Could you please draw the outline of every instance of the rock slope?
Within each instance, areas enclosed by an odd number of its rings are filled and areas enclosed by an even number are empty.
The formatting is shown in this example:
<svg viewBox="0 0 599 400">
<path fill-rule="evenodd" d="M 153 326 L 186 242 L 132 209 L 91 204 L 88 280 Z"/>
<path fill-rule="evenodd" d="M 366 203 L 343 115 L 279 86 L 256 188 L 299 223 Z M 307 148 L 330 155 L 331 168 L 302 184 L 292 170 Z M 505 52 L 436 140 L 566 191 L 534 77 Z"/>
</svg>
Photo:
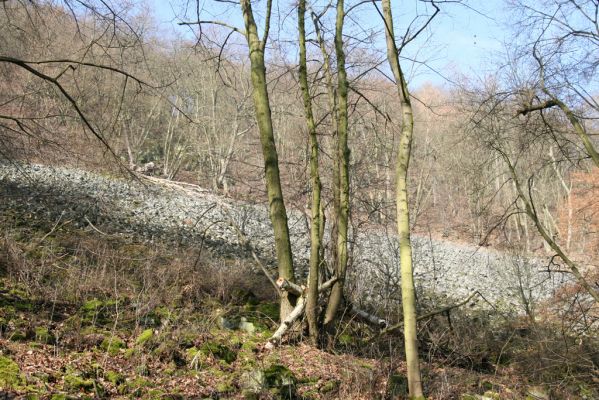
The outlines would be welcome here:
<svg viewBox="0 0 599 400">
<path fill-rule="evenodd" d="M 261 258 L 272 264 L 274 243 L 266 206 L 238 202 L 217 196 L 194 185 L 178 184 L 153 178 L 126 179 L 103 176 L 81 170 L 43 166 L 0 163 L 0 213 L 18 213 L 37 219 L 49 221 L 68 220 L 80 226 L 89 226 L 116 233 L 141 235 L 149 240 L 168 240 L 181 245 L 206 246 L 225 256 L 248 256 L 247 247 L 240 245 L 240 231 L 250 242 L 251 246 Z M 420 297 L 431 293 L 459 299 L 478 289 L 491 307 L 518 307 L 522 298 L 535 300 L 548 296 L 566 281 L 566 277 L 541 271 L 544 260 L 532 260 L 483 248 L 417 236 L 413 238 L 415 275 Z M 399 285 L 397 240 L 390 227 L 388 232 L 381 230 L 354 232 L 352 243 L 350 288 L 367 299 L 381 301 L 392 301 L 397 298 Z M 295 260 L 301 273 L 309 256 L 308 222 L 303 212 L 289 211 L 289 222 Z"/>
</svg>

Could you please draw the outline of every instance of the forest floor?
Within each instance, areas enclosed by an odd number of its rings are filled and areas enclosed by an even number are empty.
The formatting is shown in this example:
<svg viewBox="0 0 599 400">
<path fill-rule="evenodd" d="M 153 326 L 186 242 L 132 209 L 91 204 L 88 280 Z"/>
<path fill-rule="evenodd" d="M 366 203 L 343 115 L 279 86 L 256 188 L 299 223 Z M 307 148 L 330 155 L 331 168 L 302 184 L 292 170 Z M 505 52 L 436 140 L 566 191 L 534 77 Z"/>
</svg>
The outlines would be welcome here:
<svg viewBox="0 0 599 400">
<path fill-rule="evenodd" d="M 251 271 L 247 260 L 220 258 L 215 254 L 139 241 L 132 237 L 103 235 L 91 228 L 84 229 L 36 223 L 4 215 L 0 221 L 4 228 L 0 237 L 0 397 L 34 399 L 109 398 L 190 399 L 372 399 L 405 398 L 406 390 L 401 336 L 397 334 L 373 341 L 376 332 L 354 321 L 344 319 L 338 332 L 335 346 L 325 351 L 305 344 L 300 326 L 290 341 L 273 350 L 265 350 L 264 345 L 276 326 L 278 308 L 272 288 L 264 277 Z M 429 399 L 501 399 L 598 398 L 592 372 L 578 373 L 570 369 L 570 379 L 546 384 L 526 374 L 526 359 L 516 359 L 506 344 L 516 341 L 510 339 L 497 351 L 488 346 L 467 355 L 461 363 L 449 362 L 459 354 L 453 349 L 453 357 L 428 344 L 423 346 L 423 381 Z M 511 358 L 509 362 L 499 362 L 503 352 Z"/>
</svg>

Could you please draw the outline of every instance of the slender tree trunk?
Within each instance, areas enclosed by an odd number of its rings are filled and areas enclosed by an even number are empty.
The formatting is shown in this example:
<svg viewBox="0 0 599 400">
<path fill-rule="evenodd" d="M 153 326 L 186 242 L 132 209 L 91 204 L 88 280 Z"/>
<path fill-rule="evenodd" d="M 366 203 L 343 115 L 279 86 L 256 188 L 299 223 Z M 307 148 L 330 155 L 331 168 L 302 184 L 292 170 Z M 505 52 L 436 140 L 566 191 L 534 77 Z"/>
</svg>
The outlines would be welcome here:
<svg viewBox="0 0 599 400">
<path fill-rule="evenodd" d="M 570 122 L 574 129 L 576 133 L 582 142 L 585 149 L 592 160 L 597 167 L 599 167 L 599 152 L 595 148 L 586 130 L 578 118 L 570 108 L 564 103 L 556 98 L 552 96 L 554 100 L 562 111 L 566 116 Z M 551 95 L 546 89 L 545 92 L 551 96 Z"/>
<path fill-rule="evenodd" d="M 338 140 L 337 155 L 339 166 L 339 174 L 338 178 L 339 186 L 339 206 L 337 218 L 337 259 L 336 274 L 338 279 L 332 289 L 325 316 L 325 327 L 330 330 L 336 318 L 337 312 L 343 300 L 343 291 L 348 260 L 347 242 L 348 238 L 349 212 L 349 162 L 350 152 L 348 146 L 348 89 L 347 74 L 345 68 L 345 55 L 343 47 L 343 27 L 345 15 L 344 6 L 344 0 L 338 0 L 337 5 L 335 41 L 335 49 L 337 61 L 337 129 Z"/>
<path fill-rule="evenodd" d="M 532 198 L 528 197 L 521 185 L 514 166 L 505 152 L 496 149 L 503 158 L 509 168 L 510 174 L 515 184 L 519 197 L 524 204 L 526 213 L 533 222 L 538 231 L 551 248 L 564 262 L 568 267 L 575 278 L 581 286 L 588 294 L 592 296 L 595 302 L 599 302 L 599 293 L 585 278 L 576 262 L 568 257 L 559 245 L 547 231 L 539 219 Z"/>
<path fill-rule="evenodd" d="M 334 82 L 329 55 L 327 51 L 320 27 L 319 19 L 314 12 L 311 13 L 316 36 L 323 59 L 323 68 L 326 81 L 327 94 L 331 118 L 332 136 L 336 149 L 338 134 L 338 122 L 337 91 Z M 332 184 L 333 202 L 333 218 L 331 219 L 330 238 L 337 238 L 337 223 L 339 212 L 339 163 L 336 157 L 334 157 L 333 164 L 333 180 Z M 337 245 L 331 245 L 331 264 L 336 267 L 338 263 Z M 324 226 L 324 209 L 322 221 Z"/>
<path fill-rule="evenodd" d="M 319 333 L 317 309 L 318 301 L 318 292 L 321 240 L 321 191 L 321 186 L 319 170 L 319 148 L 317 134 L 313 114 L 308 82 L 306 52 L 305 14 L 306 10 L 306 0 L 299 0 L 298 7 L 298 24 L 300 55 L 299 66 L 299 80 L 303 98 L 305 115 L 310 141 L 310 174 L 312 190 L 311 213 L 311 225 L 310 229 L 311 245 L 306 314 L 309 327 L 310 339 L 314 345 L 318 345 Z"/>
<path fill-rule="evenodd" d="M 424 399 L 419 367 L 415 290 L 412 263 L 412 250 L 410 238 L 410 228 L 407 186 L 408 169 L 410 160 L 413 128 L 413 113 L 407 85 L 399 61 L 399 53 L 396 46 L 393 25 L 393 21 L 390 0 L 382 0 L 383 13 L 386 30 L 387 57 L 395 78 L 401 106 L 402 124 L 401 135 L 397 157 L 396 176 L 396 191 L 397 223 L 400 252 L 402 300 L 403 312 L 405 347 L 407 366 L 407 374 L 410 399 Z"/>
<path fill-rule="evenodd" d="M 241 5 L 246 31 L 246 37 L 249 49 L 251 77 L 253 88 L 253 98 L 257 123 L 259 130 L 265 169 L 265 177 L 268 195 L 269 207 L 269 214 L 273 225 L 279 277 L 294 282 L 294 273 L 290 240 L 286 210 L 280 180 L 278 156 L 274 136 L 271 111 L 267 87 L 266 72 L 264 58 L 265 44 L 268 38 L 268 33 L 272 0 L 267 0 L 267 18 L 264 35 L 262 41 L 259 38 L 256 24 L 254 18 L 250 0 L 241 0 Z M 296 297 L 283 292 L 280 307 L 280 317 L 283 321 L 294 308 Z"/>
</svg>

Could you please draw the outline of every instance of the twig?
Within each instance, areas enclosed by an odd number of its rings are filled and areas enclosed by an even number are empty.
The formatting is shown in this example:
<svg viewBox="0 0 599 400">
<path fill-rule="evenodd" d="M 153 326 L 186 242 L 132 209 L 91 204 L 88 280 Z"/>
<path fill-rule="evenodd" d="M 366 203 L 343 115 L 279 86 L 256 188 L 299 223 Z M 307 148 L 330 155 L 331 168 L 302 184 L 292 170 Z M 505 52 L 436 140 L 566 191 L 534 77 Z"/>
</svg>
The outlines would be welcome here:
<svg viewBox="0 0 599 400">
<path fill-rule="evenodd" d="M 91 228 L 92 228 L 99 233 L 106 236 L 110 236 L 110 235 L 100 230 L 96 227 L 91 222 L 87 217 L 88 216 L 84 216 L 84 218 Z"/>
<path fill-rule="evenodd" d="M 461 307 L 467 303 L 471 300 L 477 295 L 481 295 L 478 290 L 473 292 L 465 299 L 459 302 L 430 312 L 416 317 L 418 322 L 419 321 L 430 318 L 439 314 L 445 313 L 455 308 Z M 399 329 L 403 327 L 403 322 L 401 322 L 380 331 L 376 336 L 371 339 L 371 341 L 379 337 L 387 334 Z"/>
</svg>

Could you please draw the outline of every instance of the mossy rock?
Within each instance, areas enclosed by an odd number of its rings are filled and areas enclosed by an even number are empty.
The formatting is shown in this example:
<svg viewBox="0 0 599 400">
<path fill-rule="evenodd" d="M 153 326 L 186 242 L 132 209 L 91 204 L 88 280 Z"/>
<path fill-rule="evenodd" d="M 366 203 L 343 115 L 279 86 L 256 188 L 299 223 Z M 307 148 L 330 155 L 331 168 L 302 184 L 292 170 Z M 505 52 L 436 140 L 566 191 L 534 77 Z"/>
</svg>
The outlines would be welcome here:
<svg viewBox="0 0 599 400">
<path fill-rule="evenodd" d="M 483 394 L 483 398 L 486 400 L 501 400 L 501 397 L 499 393 L 492 391 L 488 390 L 490 391 L 487 391 Z"/>
<path fill-rule="evenodd" d="M 138 349 L 131 347 L 133 348 L 129 348 L 126 350 L 125 351 L 123 355 L 125 359 L 130 359 L 134 357 L 138 352 Z"/>
<path fill-rule="evenodd" d="M 35 328 L 35 338 L 37 342 L 45 344 L 52 344 L 55 342 L 55 338 L 53 334 L 45 327 L 41 327 L 41 326 Z"/>
<path fill-rule="evenodd" d="M 144 392 L 147 388 L 152 387 L 152 383 L 149 380 L 139 377 L 119 387 L 119 394 L 129 394 L 133 397 L 140 397 Z"/>
<path fill-rule="evenodd" d="M 206 355 L 211 355 L 220 360 L 222 360 L 229 364 L 233 363 L 237 357 L 237 353 L 233 351 L 228 347 L 224 345 L 211 342 L 205 342 L 200 348 L 201 352 Z"/>
<path fill-rule="evenodd" d="M 198 369 L 203 367 L 208 364 L 208 356 L 199 350 L 195 346 L 186 350 L 185 351 L 185 359 L 191 368 Z"/>
<path fill-rule="evenodd" d="M 233 383 L 233 378 L 231 377 L 216 384 L 216 391 L 220 393 L 220 394 L 224 394 L 234 392 L 236 389 Z"/>
<path fill-rule="evenodd" d="M 116 355 L 123 349 L 127 347 L 125 343 L 119 338 L 114 336 L 104 339 L 100 345 L 101 349 L 107 352 L 112 356 Z"/>
<path fill-rule="evenodd" d="M 21 374 L 19 366 L 11 359 L 4 356 L 0 356 L 0 387 L 7 389 L 19 390 L 22 389 L 25 384 L 25 377 Z"/>
<path fill-rule="evenodd" d="M 95 392 L 96 394 L 100 394 L 104 392 L 103 387 L 97 382 L 93 379 L 87 378 L 83 378 L 79 372 L 69 372 L 64 377 L 64 390 L 71 392 L 78 392 L 82 391 L 87 392 Z"/>
<path fill-rule="evenodd" d="M 153 329 L 146 329 L 137 337 L 135 343 L 139 346 L 144 346 L 154 335 Z"/>
<path fill-rule="evenodd" d="M 185 332 L 180 335 L 178 339 L 179 343 L 179 346 L 184 349 L 193 348 L 197 338 L 197 333 L 193 332 Z"/>
<path fill-rule="evenodd" d="M 125 383 L 125 377 L 121 374 L 115 371 L 109 371 L 105 373 L 105 379 L 116 387 L 120 386 L 121 384 Z"/>
<path fill-rule="evenodd" d="M 264 383 L 266 387 L 274 395 L 281 398 L 294 398 L 296 390 L 297 379 L 293 373 L 285 366 L 278 364 L 273 364 L 264 370 Z"/>
<path fill-rule="evenodd" d="M 103 301 L 95 298 L 85 302 L 80 309 L 81 321 L 86 324 L 100 325 L 104 325 L 111 322 L 110 309 L 114 307 L 118 303 L 113 300 Z"/>
<path fill-rule="evenodd" d="M 8 335 L 9 340 L 17 342 L 27 341 L 27 333 L 23 331 L 19 330 L 14 330 L 16 331 L 11 332 L 9 336 Z"/>
<path fill-rule="evenodd" d="M 540 386 L 532 386 L 527 389 L 527 395 L 526 400 L 548 400 L 550 399 L 550 395 L 549 393 L 544 387 Z"/>
<path fill-rule="evenodd" d="M 320 391 L 320 392 L 324 394 L 334 392 L 338 390 L 340 386 L 340 382 L 336 380 L 330 380 L 325 383 L 325 384 L 321 386 Z"/>
<path fill-rule="evenodd" d="M 94 298 L 85 302 L 81 307 L 80 310 L 84 313 L 94 313 L 101 309 L 103 307 L 104 303 L 103 301 Z"/>
</svg>

